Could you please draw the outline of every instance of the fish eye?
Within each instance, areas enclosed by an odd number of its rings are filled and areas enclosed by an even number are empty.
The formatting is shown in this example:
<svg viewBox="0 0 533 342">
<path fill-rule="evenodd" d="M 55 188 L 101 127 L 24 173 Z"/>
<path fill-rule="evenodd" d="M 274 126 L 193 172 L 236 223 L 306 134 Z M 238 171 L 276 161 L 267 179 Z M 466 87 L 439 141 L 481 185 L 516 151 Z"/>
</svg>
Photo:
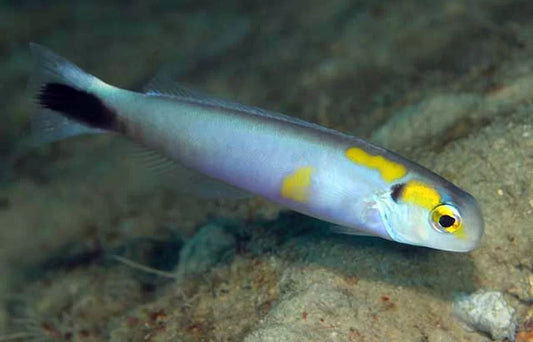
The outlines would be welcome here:
<svg viewBox="0 0 533 342">
<path fill-rule="evenodd" d="M 430 214 L 430 220 L 432 225 L 434 229 L 440 232 L 452 233 L 460 229 L 462 224 L 460 215 L 457 209 L 453 206 L 449 204 L 440 204 L 433 209 Z"/>
</svg>

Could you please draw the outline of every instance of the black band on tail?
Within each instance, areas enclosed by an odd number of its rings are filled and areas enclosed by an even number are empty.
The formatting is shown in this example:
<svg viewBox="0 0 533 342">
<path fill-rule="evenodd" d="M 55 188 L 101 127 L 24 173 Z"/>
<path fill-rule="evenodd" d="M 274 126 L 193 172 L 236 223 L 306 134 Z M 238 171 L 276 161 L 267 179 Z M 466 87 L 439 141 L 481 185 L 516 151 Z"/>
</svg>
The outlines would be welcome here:
<svg viewBox="0 0 533 342">
<path fill-rule="evenodd" d="M 39 104 L 43 107 L 61 113 L 74 120 L 96 128 L 111 130 L 117 130 L 118 126 L 118 119 L 116 114 L 111 110 L 96 96 L 87 92 L 77 89 L 71 86 L 59 83 L 48 83 L 43 85 L 37 97 Z"/>
</svg>

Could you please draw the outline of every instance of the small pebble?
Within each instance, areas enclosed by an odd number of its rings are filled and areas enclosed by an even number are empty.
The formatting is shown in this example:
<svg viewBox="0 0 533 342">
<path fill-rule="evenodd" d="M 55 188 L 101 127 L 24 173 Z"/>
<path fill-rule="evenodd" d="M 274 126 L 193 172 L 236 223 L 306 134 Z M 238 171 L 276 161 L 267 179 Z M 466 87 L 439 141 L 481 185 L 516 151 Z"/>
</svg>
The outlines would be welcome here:
<svg viewBox="0 0 533 342">
<path fill-rule="evenodd" d="M 515 311 L 506 301 L 502 293 L 493 291 L 482 291 L 469 295 L 462 295 L 457 298 L 452 305 L 452 309 L 455 316 L 473 329 L 490 334 L 493 339 L 502 339 L 507 338 L 512 341 L 514 339 L 517 326 L 517 322 L 514 316 Z"/>
<path fill-rule="evenodd" d="M 200 229 L 190 240 L 186 242 L 180 252 L 180 259 L 178 267 L 178 275 L 183 276 L 190 274 L 200 274 L 206 272 L 210 268 L 229 256 L 232 255 L 236 244 L 235 238 L 221 226 L 214 224 L 208 224 Z"/>
</svg>

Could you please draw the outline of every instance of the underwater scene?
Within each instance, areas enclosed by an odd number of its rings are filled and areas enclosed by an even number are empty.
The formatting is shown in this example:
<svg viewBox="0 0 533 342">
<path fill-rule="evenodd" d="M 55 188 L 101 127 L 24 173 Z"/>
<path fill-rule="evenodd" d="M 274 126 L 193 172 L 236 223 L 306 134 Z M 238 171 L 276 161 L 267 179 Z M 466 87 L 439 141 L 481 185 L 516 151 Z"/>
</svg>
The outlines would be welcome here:
<svg viewBox="0 0 533 342">
<path fill-rule="evenodd" d="M 243 341 L 247 342 L 500 341 L 533 342 L 533 0 L 463 0 L 441 1 L 405 0 L 271 0 L 59 1 L 5 0 L 0 3 L 1 122 L 0 133 L 0 341 Z"/>
</svg>

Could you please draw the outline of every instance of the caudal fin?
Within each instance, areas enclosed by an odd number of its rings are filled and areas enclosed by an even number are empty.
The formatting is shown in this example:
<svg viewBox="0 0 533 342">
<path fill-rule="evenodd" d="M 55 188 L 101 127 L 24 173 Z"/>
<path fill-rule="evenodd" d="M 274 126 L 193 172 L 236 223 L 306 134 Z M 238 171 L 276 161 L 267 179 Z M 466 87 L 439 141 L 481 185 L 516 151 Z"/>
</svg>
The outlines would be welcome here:
<svg viewBox="0 0 533 342">
<path fill-rule="evenodd" d="M 77 135 L 101 133 L 110 130 L 114 130 L 117 125 L 117 117 L 113 110 L 106 105 L 94 90 L 107 85 L 97 78 L 87 73 L 73 64 L 44 47 L 34 43 L 30 43 L 30 47 L 35 60 L 35 70 L 30 85 L 30 89 L 34 95 L 38 109 L 33 121 L 34 144 L 50 142 Z"/>
</svg>

